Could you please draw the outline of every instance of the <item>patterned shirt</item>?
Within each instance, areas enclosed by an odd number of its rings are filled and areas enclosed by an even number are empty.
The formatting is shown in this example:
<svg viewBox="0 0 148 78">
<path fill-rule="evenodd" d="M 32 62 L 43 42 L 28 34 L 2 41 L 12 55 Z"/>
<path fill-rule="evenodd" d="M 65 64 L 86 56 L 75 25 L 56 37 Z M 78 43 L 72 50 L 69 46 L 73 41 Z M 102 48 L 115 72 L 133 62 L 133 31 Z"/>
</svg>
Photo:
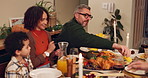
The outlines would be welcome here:
<svg viewBox="0 0 148 78">
<path fill-rule="evenodd" d="M 20 64 L 18 60 L 13 56 L 11 59 L 11 60 L 8 64 L 6 68 L 5 74 L 5 78 L 29 78 L 29 73 L 32 69 L 33 71 L 33 66 L 31 62 L 30 57 L 29 59 L 25 59 L 27 62 L 27 64 Z"/>
</svg>

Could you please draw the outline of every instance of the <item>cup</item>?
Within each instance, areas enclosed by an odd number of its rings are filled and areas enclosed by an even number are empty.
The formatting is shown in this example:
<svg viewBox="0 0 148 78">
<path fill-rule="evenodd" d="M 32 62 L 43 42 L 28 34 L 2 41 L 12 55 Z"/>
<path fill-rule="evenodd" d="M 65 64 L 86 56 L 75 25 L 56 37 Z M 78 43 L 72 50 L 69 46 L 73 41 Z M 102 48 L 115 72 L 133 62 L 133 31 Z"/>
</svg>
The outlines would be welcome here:
<svg viewBox="0 0 148 78">
<path fill-rule="evenodd" d="M 67 64 L 68 62 L 67 66 L 68 65 L 67 69 L 68 67 L 67 73 L 68 71 L 67 76 L 70 77 L 75 73 L 76 73 L 76 63 L 75 65 L 76 61 L 76 58 L 78 58 L 78 48 L 71 48 L 68 56 L 67 55 L 68 59 Z"/>
</svg>

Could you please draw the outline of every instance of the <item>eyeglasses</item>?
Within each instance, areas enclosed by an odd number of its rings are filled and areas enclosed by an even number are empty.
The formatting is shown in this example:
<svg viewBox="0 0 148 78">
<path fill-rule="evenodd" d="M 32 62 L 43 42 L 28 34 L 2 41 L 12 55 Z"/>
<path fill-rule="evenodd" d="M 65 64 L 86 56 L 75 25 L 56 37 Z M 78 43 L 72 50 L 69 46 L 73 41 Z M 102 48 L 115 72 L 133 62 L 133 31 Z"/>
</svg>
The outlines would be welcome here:
<svg viewBox="0 0 148 78">
<path fill-rule="evenodd" d="M 87 20 L 88 17 L 92 19 L 94 17 L 92 15 L 85 13 L 86 14 L 83 13 L 79 13 L 78 11 L 78 14 L 83 15 Z"/>
</svg>

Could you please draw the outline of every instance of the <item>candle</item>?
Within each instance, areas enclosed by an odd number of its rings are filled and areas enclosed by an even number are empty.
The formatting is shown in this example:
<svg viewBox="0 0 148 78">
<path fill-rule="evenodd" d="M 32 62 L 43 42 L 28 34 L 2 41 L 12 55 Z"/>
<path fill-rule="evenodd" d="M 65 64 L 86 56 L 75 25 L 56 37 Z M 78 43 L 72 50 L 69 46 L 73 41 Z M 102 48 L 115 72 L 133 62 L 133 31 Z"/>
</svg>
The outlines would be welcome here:
<svg viewBox="0 0 148 78">
<path fill-rule="evenodd" d="M 79 55 L 79 78 L 83 78 L 83 58 L 81 52 Z"/>
<path fill-rule="evenodd" d="M 129 47 L 128 44 L 129 46 L 129 33 L 127 33 L 126 40 L 126 46 Z"/>
<path fill-rule="evenodd" d="M 115 19 L 113 24 L 114 28 L 114 42 L 116 43 L 117 42 L 116 39 L 116 23 Z"/>
</svg>

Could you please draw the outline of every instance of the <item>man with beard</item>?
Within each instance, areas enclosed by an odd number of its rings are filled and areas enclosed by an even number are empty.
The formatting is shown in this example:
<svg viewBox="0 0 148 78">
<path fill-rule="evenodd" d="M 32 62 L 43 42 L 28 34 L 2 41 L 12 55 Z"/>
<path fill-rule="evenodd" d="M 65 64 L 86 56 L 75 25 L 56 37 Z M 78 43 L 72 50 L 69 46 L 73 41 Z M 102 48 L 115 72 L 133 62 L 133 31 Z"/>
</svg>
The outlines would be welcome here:
<svg viewBox="0 0 148 78">
<path fill-rule="evenodd" d="M 94 17 L 91 14 L 90 9 L 91 9 L 88 5 L 82 4 L 78 6 L 77 7 L 74 12 L 74 18 L 70 21 L 65 24 L 64 25 L 62 31 L 59 35 L 58 39 L 57 40 L 58 42 L 65 41 L 69 43 L 68 49 L 75 47 L 78 48 L 83 46 L 84 47 L 91 47 L 95 48 L 108 49 L 115 49 L 119 50 L 120 53 L 126 56 L 130 56 L 131 52 L 130 51 L 126 46 L 120 45 L 116 43 L 110 41 L 106 39 L 104 39 L 95 35 L 87 33 L 84 29 L 83 27 L 86 27 L 88 24 L 89 20 L 90 20 Z"/>
</svg>

